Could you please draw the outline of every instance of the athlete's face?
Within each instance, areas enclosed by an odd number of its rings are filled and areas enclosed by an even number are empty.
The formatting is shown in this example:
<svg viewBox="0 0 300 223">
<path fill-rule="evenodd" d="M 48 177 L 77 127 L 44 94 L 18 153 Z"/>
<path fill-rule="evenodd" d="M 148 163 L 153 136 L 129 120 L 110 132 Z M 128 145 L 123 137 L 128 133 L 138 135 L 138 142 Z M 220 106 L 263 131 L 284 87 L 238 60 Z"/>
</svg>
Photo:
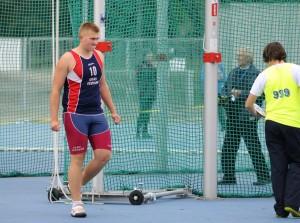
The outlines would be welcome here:
<svg viewBox="0 0 300 223">
<path fill-rule="evenodd" d="M 82 45 L 83 45 L 85 49 L 90 50 L 94 50 L 96 47 L 98 43 L 99 37 L 99 33 L 97 33 L 91 30 L 87 30 L 87 31 L 81 33 L 80 37 L 80 41 Z"/>
</svg>

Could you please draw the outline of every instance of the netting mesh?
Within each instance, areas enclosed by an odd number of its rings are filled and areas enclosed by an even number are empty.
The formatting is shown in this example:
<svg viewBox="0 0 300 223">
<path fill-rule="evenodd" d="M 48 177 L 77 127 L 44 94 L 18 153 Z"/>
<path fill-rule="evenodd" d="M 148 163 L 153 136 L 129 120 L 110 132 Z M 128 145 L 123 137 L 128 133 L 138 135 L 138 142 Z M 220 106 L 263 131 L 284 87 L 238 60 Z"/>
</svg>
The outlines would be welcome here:
<svg viewBox="0 0 300 223">
<path fill-rule="evenodd" d="M 204 1 L 158 0 L 148 1 L 107 1 L 105 5 L 106 9 L 106 40 L 113 42 L 113 51 L 105 54 L 106 75 L 116 107 L 124 122 L 117 126 L 113 125 L 108 114 L 113 140 L 113 157 L 104 170 L 104 190 L 117 190 L 132 189 L 140 183 L 144 184 L 143 189 L 155 189 L 190 186 L 196 194 L 202 195 L 204 141 L 203 66 L 202 62 L 205 8 Z M 0 0 L 0 43 L 0 74 L 1 78 L 0 99 L 0 177 L 26 175 L 50 175 L 53 170 L 53 136 L 49 126 L 49 95 L 51 90 L 53 49 L 52 32 L 52 2 L 45 0 L 15 1 Z M 300 21 L 300 3 L 296 1 L 261 1 L 253 0 L 243 1 L 220 1 L 219 14 L 219 50 L 222 54 L 221 74 L 225 77 L 237 66 L 236 53 L 240 47 L 251 48 L 255 66 L 260 71 L 265 68 L 262 59 L 262 51 L 267 42 L 278 41 L 283 43 L 288 54 L 288 62 L 299 62 L 299 33 L 295 25 Z M 238 149 L 235 167 L 236 185 L 218 185 L 218 195 L 223 196 L 232 196 L 247 197 L 272 195 L 270 184 L 258 186 L 253 185 L 257 178 L 245 141 L 241 139 Z M 82 21 L 93 21 L 93 1 L 60 0 L 59 21 L 59 55 L 78 45 L 77 31 Z M 69 159 L 68 149 L 65 140 L 63 130 L 59 134 L 59 161 L 61 173 L 66 176 Z M 222 179 L 221 157 L 225 131 L 222 131 L 222 124 L 226 116 L 220 105 L 218 127 L 218 178 Z M 268 168 L 269 162 L 264 136 L 264 120 L 260 119 L 257 130 L 261 145 L 261 149 Z M 91 157 L 90 149 L 86 160 Z M 244 135 L 252 133 L 247 131 Z"/>
</svg>

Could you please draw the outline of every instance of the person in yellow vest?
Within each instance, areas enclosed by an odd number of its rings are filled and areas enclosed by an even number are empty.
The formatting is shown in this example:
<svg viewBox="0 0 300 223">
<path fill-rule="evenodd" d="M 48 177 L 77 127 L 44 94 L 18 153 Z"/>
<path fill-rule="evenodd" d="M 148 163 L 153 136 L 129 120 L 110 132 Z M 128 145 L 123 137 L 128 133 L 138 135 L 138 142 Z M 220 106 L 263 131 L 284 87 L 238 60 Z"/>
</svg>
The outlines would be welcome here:
<svg viewBox="0 0 300 223">
<path fill-rule="evenodd" d="M 266 104 L 265 128 L 266 144 L 269 152 L 271 165 L 271 178 L 275 201 L 274 209 L 277 217 L 286 218 L 291 213 L 293 217 L 300 217 L 299 207 L 300 205 L 300 66 L 295 64 L 286 62 L 286 53 L 284 48 L 280 42 L 271 42 L 265 48 L 263 52 L 263 57 L 264 61 L 268 66 L 257 78 L 254 83 L 245 104 L 248 111 L 254 115 L 259 116 L 258 112 L 255 109 L 254 104 L 259 96 L 264 92 Z"/>
</svg>

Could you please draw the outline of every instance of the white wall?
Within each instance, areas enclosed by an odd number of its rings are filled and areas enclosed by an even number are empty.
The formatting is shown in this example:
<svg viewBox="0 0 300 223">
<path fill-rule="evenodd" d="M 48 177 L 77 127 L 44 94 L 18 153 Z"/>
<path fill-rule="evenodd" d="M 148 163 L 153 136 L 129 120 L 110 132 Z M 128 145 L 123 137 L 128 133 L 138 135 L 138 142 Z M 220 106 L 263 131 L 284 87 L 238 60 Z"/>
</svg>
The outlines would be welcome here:
<svg viewBox="0 0 300 223">
<path fill-rule="evenodd" d="M 17 71 L 22 69 L 22 60 L 27 58 L 22 58 L 27 56 L 26 55 L 26 54 L 22 56 L 23 49 L 27 46 L 22 46 L 22 39 L 18 38 L 0 38 L 0 71 L 6 71 L 17 70 Z"/>
</svg>

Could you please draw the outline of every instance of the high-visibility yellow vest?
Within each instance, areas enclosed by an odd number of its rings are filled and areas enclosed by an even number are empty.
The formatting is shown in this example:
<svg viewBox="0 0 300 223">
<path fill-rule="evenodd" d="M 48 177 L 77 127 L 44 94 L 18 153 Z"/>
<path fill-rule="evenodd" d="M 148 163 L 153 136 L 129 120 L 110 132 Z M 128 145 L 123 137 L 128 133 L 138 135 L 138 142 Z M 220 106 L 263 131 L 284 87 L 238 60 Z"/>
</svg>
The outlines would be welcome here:
<svg viewBox="0 0 300 223">
<path fill-rule="evenodd" d="M 266 84 L 264 89 L 266 104 L 266 120 L 270 120 L 289 126 L 300 128 L 300 89 L 293 77 L 291 72 L 292 64 L 290 63 L 283 63 L 285 64 L 274 65 L 270 67 L 265 70 L 266 76 Z"/>
</svg>

